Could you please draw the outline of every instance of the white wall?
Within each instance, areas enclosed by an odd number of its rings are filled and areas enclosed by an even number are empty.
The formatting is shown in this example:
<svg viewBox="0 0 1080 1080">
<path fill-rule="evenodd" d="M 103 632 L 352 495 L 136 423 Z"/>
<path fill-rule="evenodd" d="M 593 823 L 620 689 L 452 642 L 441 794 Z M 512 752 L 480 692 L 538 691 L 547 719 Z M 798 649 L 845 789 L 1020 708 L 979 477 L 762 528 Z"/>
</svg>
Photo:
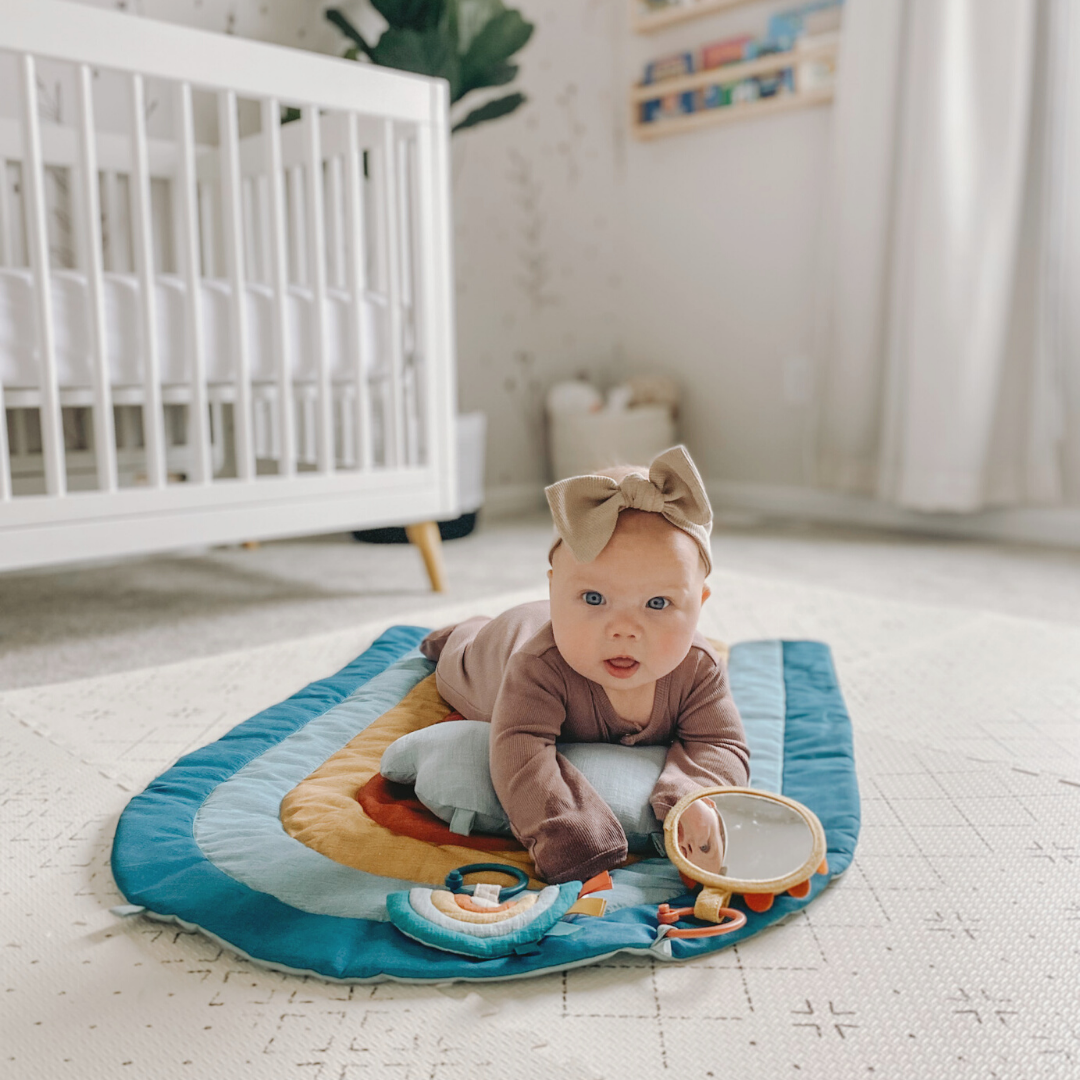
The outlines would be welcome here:
<svg viewBox="0 0 1080 1080">
<path fill-rule="evenodd" d="M 322 9 L 327 5 L 317 0 L 76 0 L 90 6 L 122 11 L 163 21 L 295 47 L 326 51 L 337 51 L 340 34 L 322 18 Z"/>
<path fill-rule="evenodd" d="M 795 484 L 803 482 L 807 410 L 783 391 L 799 391 L 800 359 L 809 355 L 813 256 L 828 137 L 829 109 L 823 108 L 644 143 L 629 140 L 627 93 L 646 59 L 738 32 L 763 32 L 768 14 L 790 4 L 755 4 L 646 38 L 630 33 L 627 0 L 598 0 L 572 5 L 559 0 L 522 0 L 520 7 L 538 25 L 535 37 L 522 55 L 523 83 L 532 101 L 515 117 L 457 137 L 455 187 L 460 374 L 462 406 L 485 408 L 491 418 L 490 482 L 495 486 L 539 480 L 545 475 L 540 446 L 540 389 L 579 370 L 610 382 L 637 371 L 672 374 L 684 387 L 683 435 L 709 479 Z"/>
<path fill-rule="evenodd" d="M 717 126 L 647 142 L 629 141 L 626 162 L 623 339 L 628 363 L 635 368 L 658 368 L 676 377 L 684 387 L 686 404 L 683 434 L 706 478 L 795 485 L 806 480 L 803 457 L 807 446 L 805 386 L 810 351 L 815 249 L 826 167 L 831 109 L 819 107 L 760 119 Z M 792 4 L 755 4 L 646 37 L 628 34 L 623 88 L 639 76 L 646 59 L 738 33 L 761 34 L 769 14 Z"/>
<path fill-rule="evenodd" d="M 546 477 L 542 397 L 551 382 L 580 372 L 608 380 L 619 370 L 624 278 L 619 269 L 624 209 L 617 117 L 622 105 L 616 65 L 616 44 L 624 13 L 621 0 L 526 0 L 518 5 L 537 28 L 521 57 L 521 88 L 531 100 L 512 117 L 457 134 L 453 146 L 459 386 L 463 409 L 482 408 L 489 416 L 488 484 L 495 488 L 526 484 L 533 494 Z"/>
</svg>

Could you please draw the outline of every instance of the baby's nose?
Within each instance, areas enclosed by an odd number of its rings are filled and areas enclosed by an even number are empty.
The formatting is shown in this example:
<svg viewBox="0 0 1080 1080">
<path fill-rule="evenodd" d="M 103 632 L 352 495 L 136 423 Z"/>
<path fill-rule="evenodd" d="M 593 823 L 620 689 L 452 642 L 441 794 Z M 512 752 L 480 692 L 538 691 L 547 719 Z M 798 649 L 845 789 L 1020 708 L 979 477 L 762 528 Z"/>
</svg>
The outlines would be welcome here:
<svg viewBox="0 0 1080 1080">
<path fill-rule="evenodd" d="M 608 629 L 612 637 L 619 637 L 636 638 L 640 635 L 641 627 L 638 621 L 627 615 L 617 615 L 612 617 Z"/>
</svg>

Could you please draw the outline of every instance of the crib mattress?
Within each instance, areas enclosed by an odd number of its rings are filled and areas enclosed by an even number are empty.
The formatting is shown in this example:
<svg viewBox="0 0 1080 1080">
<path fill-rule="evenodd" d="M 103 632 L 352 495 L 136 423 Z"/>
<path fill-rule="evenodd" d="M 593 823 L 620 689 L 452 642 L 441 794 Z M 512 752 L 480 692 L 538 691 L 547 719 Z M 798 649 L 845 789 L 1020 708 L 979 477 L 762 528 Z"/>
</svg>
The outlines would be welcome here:
<svg viewBox="0 0 1080 1080">
<path fill-rule="evenodd" d="M 615 871 L 604 918 L 575 917 L 575 933 L 544 939 L 537 954 L 477 960 L 428 948 L 402 935 L 387 919 L 387 897 L 413 886 L 439 884 L 449 864 L 492 861 L 491 853 L 469 849 L 467 836 L 457 845 L 428 844 L 369 822 L 363 867 L 332 858 L 282 827 L 282 798 L 345 745 L 404 703 L 431 675 L 434 667 L 415 650 L 426 630 L 401 626 L 392 628 L 346 668 L 243 723 L 219 741 L 188 755 L 131 801 L 119 822 L 111 863 L 118 886 L 130 902 L 161 918 L 199 929 L 246 956 L 271 967 L 345 981 L 481 979 L 515 978 L 592 962 L 619 951 L 651 951 L 662 959 L 686 960 L 737 943 L 799 910 L 825 888 L 828 875 L 814 875 L 808 897 L 780 896 L 767 913 L 748 912 L 745 927 L 722 937 L 670 940 L 658 935 L 656 904 L 691 900 L 667 859 L 646 859 Z M 827 646 L 810 641 L 737 644 L 731 652 L 732 687 L 745 710 L 750 749 L 764 771 L 751 779 L 764 787 L 778 786 L 818 814 L 827 835 L 829 876 L 840 874 L 851 862 L 859 830 L 859 805 L 850 726 Z M 364 815 L 354 797 L 343 794 L 336 812 L 355 818 Z M 432 724 L 449 706 L 428 703 Z M 357 775 L 357 788 L 369 777 Z"/>
<path fill-rule="evenodd" d="M 36 330 L 32 272 L 25 268 L 0 268 L 0 384 L 7 389 L 38 389 L 40 356 Z M 71 269 L 50 272 L 58 381 L 60 389 L 88 389 L 93 386 L 90 322 L 90 292 L 86 274 Z M 104 298 L 108 363 L 112 387 L 142 385 L 144 348 L 139 308 L 141 287 L 134 274 L 104 273 Z M 191 381 L 186 282 L 176 275 L 162 274 L 155 277 L 156 336 L 162 385 L 181 384 Z M 208 383 L 229 383 L 236 377 L 230 310 L 231 286 L 224 280 L 201 278 L 200 287 L 203 315 L 203 343 Z M 292 284 L 286 298 L 286 348 L 294 382 L 311 382 L 317 379 L 318 362 L 311 346 L 315 305 L 312 290 Z M 247 284 L 244 298 L 250 344 L 249 363 L 253 382 L 276 381 L 272 335 L 274 298 L 269 285 Z M 329 288 L 324 305 L 328 361 L 333 382 L 349 382 L 355 379 L 349 312 L 350 296 L 340 289 Z M 362 356 L 368 358 L 368 373 L 377 370 L 388 349 L 387 311 L 382 298 L 370 293 L 364 302 Z"/>
</svg>

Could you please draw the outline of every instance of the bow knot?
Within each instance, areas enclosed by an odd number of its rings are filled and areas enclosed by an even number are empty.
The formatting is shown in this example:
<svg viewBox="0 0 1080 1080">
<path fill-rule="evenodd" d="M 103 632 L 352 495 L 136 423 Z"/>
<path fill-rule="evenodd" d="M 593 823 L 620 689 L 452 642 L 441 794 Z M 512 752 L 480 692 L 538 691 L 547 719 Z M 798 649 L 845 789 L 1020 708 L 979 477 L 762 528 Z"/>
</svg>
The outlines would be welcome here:
<svg viewBox="0 0 1080 1080">
<path fill-rule="evenodd" d="M 636 473 L 632 473 L 624 478 L 618 485 L 618 492 L 622 496 L 623 508 L 662 513 L 665 502 L 663 493 L 646 478 Z"/>
<path fill-rule="evenodd" d="M 617 482 L 613 477 L 598 474 L 573 477 L 558 482 L 545 489 L 557 533 L 579 562 L 590 562 L 600 554 L 614 533 L 620 512 L 626 508 L 659 513 L 674 526 L 689 534 L 697 543 L 704 559 L 707 573 L 712 571 L 709 539 L 712 523 L 712 511 L 699 474 L 684 446 L 677 446 L 656 457 L 650 465 L 648 478 L 634 471 Z"/>
</svg>

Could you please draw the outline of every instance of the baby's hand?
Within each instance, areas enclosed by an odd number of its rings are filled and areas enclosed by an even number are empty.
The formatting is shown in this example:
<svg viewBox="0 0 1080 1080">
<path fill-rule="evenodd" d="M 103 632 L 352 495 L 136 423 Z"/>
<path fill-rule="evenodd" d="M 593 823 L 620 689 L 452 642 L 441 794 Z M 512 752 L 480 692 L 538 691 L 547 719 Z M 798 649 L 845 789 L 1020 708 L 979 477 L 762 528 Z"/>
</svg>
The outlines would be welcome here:
<svg viewBox="0 0 1080 1080">
<path fill-rule="evenodd" d="M 725 850 L 723 833 L 718 812 L 709 798 L 702 798 L 690 804 L 680 816 L 677 833 L 677 841 L 681 854 L 691 863 L 708 872 L 719 874 L 723 866 Z"/>
</svg>

